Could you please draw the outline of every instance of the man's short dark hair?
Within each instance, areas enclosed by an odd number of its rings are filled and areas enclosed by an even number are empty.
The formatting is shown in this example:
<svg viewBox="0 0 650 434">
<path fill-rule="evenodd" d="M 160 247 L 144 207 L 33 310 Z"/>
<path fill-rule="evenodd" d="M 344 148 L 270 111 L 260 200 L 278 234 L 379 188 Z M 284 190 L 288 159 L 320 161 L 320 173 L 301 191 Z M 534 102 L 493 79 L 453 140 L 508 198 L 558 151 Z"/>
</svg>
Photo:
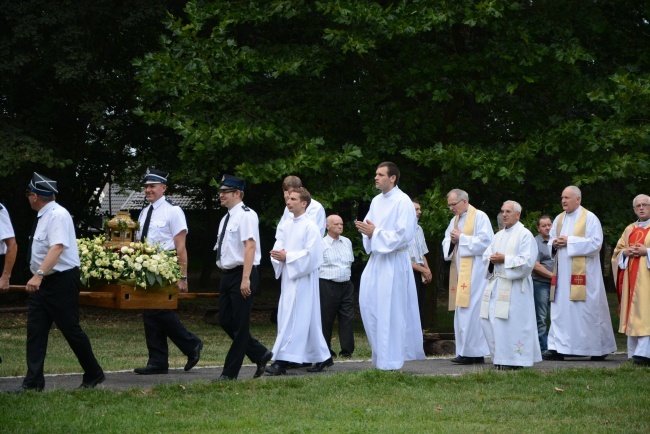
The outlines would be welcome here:
<svg viewBox="0 0 650 434">
<path fill-rule="evenodd" d="M 398 167 L 395 163 L 389 162 L 383 162 L 379 164 L 377 168 L 386 167 L 387 169 L 387 173 L 389 177 L 394 176 L 396 177 L 394 185 L 398 185 L 398 184 L 400 177 L 400 172 Z"/>
<path fill-rule="evenodd" d="M 541 220 L 545 219 L 549 219 L 551 222 L 553 221 L 549 215 L 541 215 L 537 220 L 536 226 L 539 227 L 541 223 Z"/>
<path fill-rule="evenodd" d="M 294 189 L 302 187 L 302 183 L 299 177 L 291 175 L 286 177 L 283 181 L 282 186 L 283 191 L 287 191 L 290 189 Z"/>
</svg>

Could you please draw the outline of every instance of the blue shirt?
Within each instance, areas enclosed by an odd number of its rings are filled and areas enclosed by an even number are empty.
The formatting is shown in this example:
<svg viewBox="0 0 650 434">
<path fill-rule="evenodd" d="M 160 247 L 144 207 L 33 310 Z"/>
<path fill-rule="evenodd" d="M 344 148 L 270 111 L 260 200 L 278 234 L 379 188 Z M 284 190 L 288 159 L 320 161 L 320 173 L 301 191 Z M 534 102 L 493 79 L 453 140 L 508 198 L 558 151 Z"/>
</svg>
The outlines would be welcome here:
<svg viewBox="0 0 650 434">
<path fill-rule="evenodd" d="M 537 262 L 540 262 L 548 271 L 553 271 L 555 259 L 551 258 L 548 246 L 548 240 L 544 240 L 541 234 L 540 234 L 535 237 L 535 241 L 537 242 L 538 250 Z M 551 279 L 543 276 L 532 270 L 532 279 L 538 281 L 549 283 L 551 282 Z"/>
</svg>

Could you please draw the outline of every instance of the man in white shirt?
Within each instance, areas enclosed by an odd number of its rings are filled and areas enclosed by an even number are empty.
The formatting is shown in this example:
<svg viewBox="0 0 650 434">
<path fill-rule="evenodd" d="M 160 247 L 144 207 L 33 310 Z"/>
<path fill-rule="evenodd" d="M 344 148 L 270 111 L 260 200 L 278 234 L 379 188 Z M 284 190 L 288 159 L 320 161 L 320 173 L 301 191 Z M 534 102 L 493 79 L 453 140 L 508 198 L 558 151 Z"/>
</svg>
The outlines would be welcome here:
<svg viewBox="0 0 650 434">
<path fill-rule="evenodd" d="M 84 371 L 82 383 L 77 389 L 94 388 L 105 380 L 104 372 L 95 357 L 89 340 L 79 323 L 78 297 L 81 286 L 79 268 L 80 263 L 74 225 L 70 213 L 56 202 L 56 196 L 58 189 L 56 181 L 34 172 L 27 194 L 31 208 L 38 213 L 32 229 L 30 249 L 30 270 L 33 274 L 26 286 L 26 290 L 29 294 L 27 329 L 27 373 L 20 388 L 13 392 L 18 393 L 30 390 L 42 391 L 45 385 L 44 364 L 51 325 L 55 323 L 73 351 Z"/>
<path fill-rule="evenodd" d="M 352 245 L 350 240 L 342 235 L 344 227 L 342 218 L 337 215 L 329 215 L 327 219 L 327 233 L 323 239 L 323 263 L 319 269 L 319 287 L 322 327 L 325 340 L 332 356 L 336 355 L 331 346 L 332 332 L 335 319 L 338 315 L 339 338 L 341 349 L 339 357 L 351 357 L 354 350 L 354 310 L 355 306 L 354 293 L 354 286 L 350 280 L 351 276 L 351 266 L 354 260 Z"/>
<path fill-rule="evenodd" d="M 409 246 L 409 254 L 414 275 L 418 298 L 418 304 L 422 329 L 425 329 L 426 298 L 424 285 L 430 283 L 432 279 L 432 273 L 428 265 L 425 255 L 429 252 L 426 243 L 422 227 L 418 223 L 413 240 Z M 421 206 L 418 201 L 413 200 L 417 220 L 419 220 L 422 213 Z"/>
<path fill-rule="evenodd" d="M 158 245 L 166 250 L 176 250 L 183 277 L 177 283 L 180 292 L 188 292 L 187 273 L 187 267 L 188 259 L 186 245 L 187 224 L 182 209 L 164 196 L 167 186 L 168 173 L 159 170 L 149 169 L 143 180 L 145 188 L 145 195 L 150 204 L 143 209 L 138 219 L 140 226 L 139 237 L 141 241 L 145 240 L 151 244 Z M 203 345 L 203 341 L 184 327 L 175 311 L 166 309 L 145 309 L 142 314 L 149 357 L 146 367 L 135 368 L 134 372 L 142 375 L 161 374 L 167 374 L 169 365 L 168 358 L 168 348 L 167 337 L 189 358 L 184 368 L 186 372 L 198 363 Z"/>
<path fill-rule="evenodd" d="M 0 277 L 0 292 L 6 292 L 9 288 L 11 273 L 15 262 L 17 251 L 17 245 L 13 228 L 7 209 L 0 203 L 0 268 L 1 272 Z"/>
<path fill-rule="evenodd" d="M 233 341 L 226 357 L 223 369 L 218 381 L 233 380 L 237 378 L 246 354 L 258 367 L 252 378 L 260 377 L 273 354 L 250 334 L 250 317 L 253 299 L 259 285 L 258 267 L 261 259 L 259 228 L 259 220 L 256 212 L 246 206 L 243 201 L 246 184 L 244 179 L 230 175 L 224 175 L 222 179 L 219 194 L 221 205 L 227 208 L 228 212 L 221 220 L 218 232 L 219 236 L 215 248 L 217 255 L 217 266 L 222 270 L 219 289 L 219 311 L 220 325 Z"/>
</svg>

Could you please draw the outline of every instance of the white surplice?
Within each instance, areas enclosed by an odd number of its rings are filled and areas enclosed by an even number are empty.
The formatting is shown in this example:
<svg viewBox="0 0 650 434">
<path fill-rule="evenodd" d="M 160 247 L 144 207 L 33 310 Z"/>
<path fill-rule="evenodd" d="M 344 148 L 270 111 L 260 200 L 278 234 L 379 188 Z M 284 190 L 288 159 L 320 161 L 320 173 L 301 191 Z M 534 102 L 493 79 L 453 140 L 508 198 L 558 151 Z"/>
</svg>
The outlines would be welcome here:
<svg viewBox="0 0 650 434">
<path fill-rule="evenodd" d="M 477 209 L 475 217 L 475 228 L 472 237 L 461 233 L 456 258 L 457 271 L 460 271 L 460 257 L 472 257 L 472 268 L 470 301 L 468 307 L 455 307 L 454 324 L 456 356 L 473 357 L 482 357 L 490 353 L 481 324 L 480 307 L 483 294 L 487 281 L 485 277 L 487 268 L 482 259 L 483 254 L 492 241 L 494 235 L 489 218 L 485 213 Z M 453 254 L 449 252 L 451 244 L 450 234 L 454 227 L 455 216 L 451 221 L 445 233 L 445 237 L 442 243 L 444 257 L 445 261 L 451 261 Z M 467 216 L 467 211 L 459 217 L 458 229 L 463 230 Z"/>
<path fill-rule="evenodd" d="M 371 237 L 362 234 L 365 251 L 371 255 L 361 277 L 359 301 L 364 327 L 372 349 L 372 364 L 378 368 L 385 370 L 400 369 L 406 360 L 416 360 L 425 359 L 415 283 L 407 247 L 413 238 L 417 221 L 411 199 L 396 186 L 387 193 L 378 195 L 372 200 L 369 212 L 363 221 L 370 220 L 376 227 Z"/>
<path fill-rule="evenodd" d="M 286 250 L 286 263 L 271 259 L 277 279 L 281 277 L 281 294 L 279 302 L 277 319 L 278 327 L 277 337 L 272 350 L 274 360 L 279 360 L 300 363 L 316 363 L 325 361 L 331 356 L 322 332 L 318 270 L 323 261 L 323 247 L 318 227 L 305 213 L 296 218 L 291 217 L 281 223 L 273 250 Z"/>
<path fill-rule="evenodd" d="M 513 227 L 498 232 L 493 241 L 483 254 L 483 261 L 488 268 L 487 276 L 489 281 L 485 291 L 490 291 L 488 318 L 482 318 L 482 325 L 494 365 L 529 366 L 542 360 L 538 337 L 533 288 L 531 273 L 536 262 L 538 251 L 537 244 L 532 234 L 518 221 Z M 510 294 L 510 302 L 507 319 L 495 316 L 495 309 L 499 293 L 499 283 L 501 279 L 508 279 L 512 284 Z M 505 263 L 495 264 L 492 273 L 489 272 L 490 256 L 496 252 L 505 254 Z M 507 248 L 512 237 L 516 237 L 514 249 L 511 253 Z"/>
<path fill-rule="evenodd" d="M 553 241 L 559 236 L 564 235 L 568 236 L 567 247 L 557 249 L 556 260 L 558 270 L 555 301 L 551 303 L 551 325 L 548 337 L 548 349 L 563 354 L 586 356 L 600 356 L 608 354 L 616 350 L 616 346 L 602 274 L 599 254 L 603 240 L 602 228 L 598 218 L 589 211 L 587 215 L 585 237 L 573 236 L 575 225 L 582 211 L 582 206 L 575 211 L 565 216 L 560 234 L 557 234 L 558 215 L 553 223 L 548 244 L 551 255 Z M 586 301 L 569 301 L 572 256 L 586 256 Z"/>
</svg>

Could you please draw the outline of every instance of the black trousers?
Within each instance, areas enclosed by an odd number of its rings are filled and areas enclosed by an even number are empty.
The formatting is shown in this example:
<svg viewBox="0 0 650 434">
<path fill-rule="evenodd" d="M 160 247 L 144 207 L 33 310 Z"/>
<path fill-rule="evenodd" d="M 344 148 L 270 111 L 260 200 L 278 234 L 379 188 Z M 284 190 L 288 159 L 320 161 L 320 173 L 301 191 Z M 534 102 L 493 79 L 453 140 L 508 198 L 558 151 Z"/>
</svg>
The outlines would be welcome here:
<svg viewBox="0 0 650 434">
<path fill-rule="evenodd" d="M 338 315 L 339 337 L 341 348 L 340 355 L 352 355 L 354 348 L 354 309 L 355 305 L 354 294 L 354 286 L 351 281 L 345 282 L 335 282 L 331 280 L 323 279 L 319 279 L 319 286 L 322 326 L 323 334 L 331 355 L 335 357 L 336 353 L 331 348 L 331 341 L 334 322 Z"/>
<path fill-rule="evenodd" d="M 83 378 L 84 382 L 93 380 L 104 372 L 95 358 L 89 339 L 79 324 L 79 307 L 78 300 L 80 288 L 79 269 L 74 268 L 44 277 L 39 290 L 29 294 L 28 305 L 27 342 L 26 346 L 27 374 L 22 382 L 24 386 L 32 388 L 36 387 L 43 388 L 45 384 L 44 372 L 44 364 L 50 330 L 54 321 L 76 356 L 84 371 Z"/>
<path fill-rule="evenodd" d="M 146 342 L 149 356 L 148 365 L 164 368 L 169 368 L 168 355 L 168 338 L 187 356 L 191 355 L 201 341 L 196 335 L 188 331 L 181 322 L 176 312 L 172 310 L 161 309 L 159 310 L 144 310 L 142 314 L 145 331 Z"/>
<path fill-rule="evenodd" d="M 425 292 L 425 287 L 422 281 L 422 273 L 415 270 L 413 270 L 416 287 L 418 304 L 419 311 L 421 324 L 421 328 L 425 330 L 425 305 L 426 301 Z"/>
<path fill-rule="evenodd" d="M 249 358 L 253 363 L 257 363 L 267 352 L 267 348 L 250 335 L 250 316 L 254 297 L 259 285 L 259 276 L 257 267 L 253 267 L 250 277 L 251 289 L 251 295 L 245 298 L 242 295 L 240 290 L 243 268 L 239 267 L 221 275 L 219 291 L 219 311 L 220 325 L 233 341 L 226 357 L 222 374 L 232 378 L 237 378 L 245 356 Z"/>
</svg>

